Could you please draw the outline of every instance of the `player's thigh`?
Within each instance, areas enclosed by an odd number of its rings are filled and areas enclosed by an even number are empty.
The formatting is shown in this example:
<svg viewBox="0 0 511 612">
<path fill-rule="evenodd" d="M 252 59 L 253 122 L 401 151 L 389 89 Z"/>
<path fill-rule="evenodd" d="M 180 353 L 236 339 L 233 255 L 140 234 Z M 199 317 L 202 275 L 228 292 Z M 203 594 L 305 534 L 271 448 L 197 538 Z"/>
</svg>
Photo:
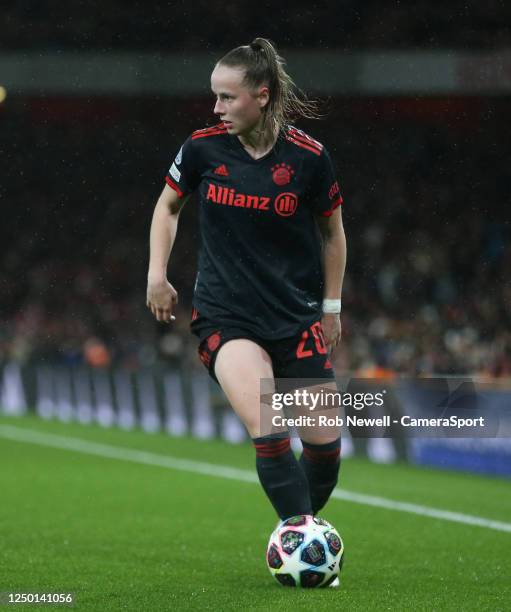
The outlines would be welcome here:
<svg viewBox="0 0 511 612">
<path fill-rule="evenodd" d="M 236 413 L 244 423 L 251 437 L 259 437 L 261 433 L 261 379 L 266 379 L 273 390 L 273 370 L 271 358 L 263 348 L 253 341 L 245 338 L 230 340 L 221 346 L 218 352 L 214 366 L 216 378 Z"/>
<path fill-rule="evenodd" d="M 298 397 L 307 397 L 306 405 L 298 403 L 290 410 L 297 421 L 306 424 L 296 427 L 298 434 L 303 441 L 313 444 L 326 444 L 338 439 L 340 435 L 339 412 L 339 397 L 335 374 L 331 364 L 322 332 L 320 321 L 303 331 L 294 339 L 285 340 L 279 343 L 274 371 L 277 382 L 278 391 L 290 389 L 298 391 Z"/>
</svg>

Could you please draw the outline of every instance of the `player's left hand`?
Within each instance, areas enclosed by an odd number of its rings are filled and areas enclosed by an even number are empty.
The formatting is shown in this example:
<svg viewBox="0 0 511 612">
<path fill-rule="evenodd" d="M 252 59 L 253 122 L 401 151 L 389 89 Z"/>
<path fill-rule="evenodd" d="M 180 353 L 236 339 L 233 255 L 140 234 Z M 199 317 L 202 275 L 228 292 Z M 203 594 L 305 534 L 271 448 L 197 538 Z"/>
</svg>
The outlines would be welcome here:
<svg viewBox="0 0 511 612">
<path fill-rule="evenodd" d="M 321 320 L 322 328 L 329 353 L 333 351 L 341 341 L 342 327 L 339 314 L 324 314 Z"/>
</svg>

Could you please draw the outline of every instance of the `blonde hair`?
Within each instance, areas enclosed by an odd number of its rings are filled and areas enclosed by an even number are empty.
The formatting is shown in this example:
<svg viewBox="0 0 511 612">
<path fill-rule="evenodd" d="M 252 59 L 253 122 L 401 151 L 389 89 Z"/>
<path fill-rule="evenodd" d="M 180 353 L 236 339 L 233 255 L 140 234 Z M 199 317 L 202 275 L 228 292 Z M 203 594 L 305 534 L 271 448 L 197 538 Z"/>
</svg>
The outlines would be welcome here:
<svg viewBox="0 0 511 612">
<path fill-rule="evenodd" d="M 319 103 L 315 100 L 310 100 L 296 85 L 293 80 L 284 69 L 286 62 L 277 52 L 276 47 L 266 38 L 256 38 L 248 45 L 240 46 L 230 51 L 218 61 L 219 65 L 245 69 L 243 84 L 252 89 L 265 85 L 269 87 L 269 103 L 263 108 L 264 118 L 264 127 L 269 126 L 279 134 L 286 124 L 298 118 L 318 119 L 322 116 L 319 112 Z"/>
</svg>

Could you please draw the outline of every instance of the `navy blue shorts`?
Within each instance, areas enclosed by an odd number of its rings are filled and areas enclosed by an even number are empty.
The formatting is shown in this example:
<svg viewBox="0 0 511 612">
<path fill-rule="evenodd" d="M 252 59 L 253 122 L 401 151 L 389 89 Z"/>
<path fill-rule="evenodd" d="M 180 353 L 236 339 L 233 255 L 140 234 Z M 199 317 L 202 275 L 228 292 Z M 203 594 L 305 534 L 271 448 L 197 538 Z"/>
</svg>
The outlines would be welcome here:
<svg viewBox="0 0 511 612">
<path fill-rule="evenodd" d="M 200 326 L 196 326 L 198 331 L 192 330 L 199 338 L 200 343 L 198 348 L 199 358 L 208 370 L 210 376 L 218 383 L 214 370 L 216 357 L 221 346 L 230 340 L 237 339 L 248 339 L 256 343 L 268 353 L 272 362 L 274 378 L 305 379 L 318 379 L 335 380 L 335 374 L 330 362 L 327 348 L 320 321 L 315 322 L 296 336 L 277 340 L 270 340 L 259 338 L 250 331 L 228 326 L 217 326 L 212 322 L 206 321 L 201 317 Z M 193 321 L 197 321 L 198 313 Z"/>
</svg>

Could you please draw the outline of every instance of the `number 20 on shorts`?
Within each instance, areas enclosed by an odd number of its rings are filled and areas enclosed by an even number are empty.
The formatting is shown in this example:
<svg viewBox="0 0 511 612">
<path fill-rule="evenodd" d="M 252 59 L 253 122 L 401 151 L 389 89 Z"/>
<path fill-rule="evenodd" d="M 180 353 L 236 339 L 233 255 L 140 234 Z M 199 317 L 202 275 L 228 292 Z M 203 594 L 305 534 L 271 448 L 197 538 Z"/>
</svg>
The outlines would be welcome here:
<svg viewBox="0 0 511 612">
<path fill-rule="evenodd" d="M 327 353 L 327 348 L 320 321 L 316 321 L 309 329 L 303 331 L 300 341 L 297 348 L 296 354 L 299 359 L 310 357 L 312 356 L 314 351 L 310 348 L 306 348 L 306 344 L 311 334 L 314 341 L 313 347 L 314 346 L 318 354 L 323 355 Z"/>
</svg>

